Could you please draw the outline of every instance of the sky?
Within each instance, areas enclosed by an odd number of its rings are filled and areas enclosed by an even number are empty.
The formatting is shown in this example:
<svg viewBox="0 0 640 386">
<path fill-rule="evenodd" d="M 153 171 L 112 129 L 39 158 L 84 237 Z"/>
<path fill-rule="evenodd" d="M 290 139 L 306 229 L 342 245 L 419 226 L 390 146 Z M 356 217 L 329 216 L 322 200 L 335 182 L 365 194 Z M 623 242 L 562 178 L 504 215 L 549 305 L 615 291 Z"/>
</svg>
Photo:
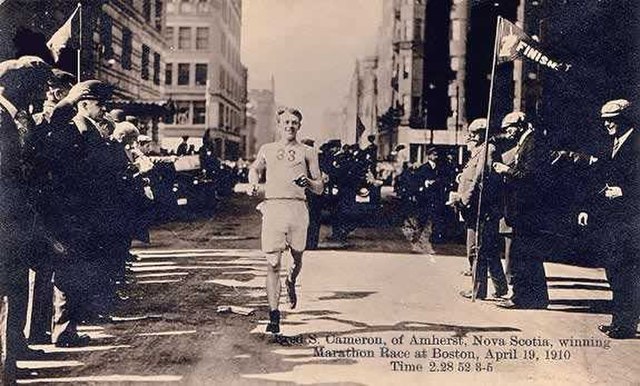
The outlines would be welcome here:
<svg viewBox="0 0 640 386">
<path fill-rule="evenodd" d="M 357 58 L 375 54 L 377 31 L 381 20 L 382 0 L 243 0 L 242 40 L 242 61 L 248 68 L 249 77 L 248 84 L 249 89 L 269 88 L 272 74 L 275 78 L 276 102 L 280 104 L 300 108 L 303 114 L 303 132 L 311 136 L 322 124 L 323 113 L 328 109 L 340 109 L 344 103 Z"/>
</svg>

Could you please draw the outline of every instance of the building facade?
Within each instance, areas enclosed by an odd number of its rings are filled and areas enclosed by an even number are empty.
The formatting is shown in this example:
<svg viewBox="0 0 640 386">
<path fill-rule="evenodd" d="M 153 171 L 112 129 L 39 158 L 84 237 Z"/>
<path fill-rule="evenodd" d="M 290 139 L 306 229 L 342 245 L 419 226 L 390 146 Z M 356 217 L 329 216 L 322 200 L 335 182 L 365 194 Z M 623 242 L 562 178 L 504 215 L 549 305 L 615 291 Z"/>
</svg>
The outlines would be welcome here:
<svg viewBox="0 0 640 386">
<path fill-rule="evenodd" d="M 497 127 L 502 116 L 512 110 L 524 111 L 546 133 L 553 147 L 590 147 L 589 151 L 594 151 L 602 141 L 597 111 L 607 99 L 624 98 L 637 102 L 640 88 L 640 64 L 637 60 L 640 50 L 637 37 L 640 33 L 640 2 L 627 0 L 615 1 L 610 0 L 577 2 L 562 0 L 495 0 L 489 1 L 455 0 L 430 1 L 418 0 L 383 0 L 383 18 L 379 34 L 377 56 L 379 149 L 384 157 L 398 142 L 410 146 L 412 161 L 423 161 L 425 149 L 434 146 L 451 150 L 464 145 L 466 124 L 474 119 L 488 115 L 495 33 L 498 15 L 514 23 L 539 44 L 540 48 L 558 60 L 571 64 L 573 68 L 567 72 L 550 71 L 527 59 L 517 60 L 496 66 L 494 77 L 491 127 Z"/>
<path fill-rule="evenodd" d="M 447 151 L 455 151 L 465 143 L 466 135 L 464 129 L 468 121 L 486 115 L 491 68 L 491 62 L 495 25 L 498 14 L 511 20 L 517 20 L 518 1 L 505 1 L 477 2 L 465 0 L 426 1 L 422 0 L 383 0 L 384 15 L 379 34 L 378 53 L 378 110 L 379 146 L 382 156 L 386 155 L 399 143 L 405 144 L 409 149 L 412 162 L 422 162 L 428 149 L 435 146 Z M 512 85 L 513 65 L 507 69 L 507 85 Z M 513 100 L 513 90 L 506 93 L 500 93 L 501 97 Z"/>
<path fill-rule="evenodd" d="M 242 2 L 238 0 L 172 0 L 167 2 L 167 19 L 165 36 L 168 47 L 166 63 L 164 70 L 164 82 L 167 97 L 171 99 L 174 107 L 174 113 L 165 125 L 163 133 L 163 143 L 168 147 L 176 146 L 182 136 L 189 136 L 195 139 L 202 138 L 206 130 L 210 130 L 219 157 L 233 160 L 245 155 L 246 140 L 243 136 L 246 114 L 246 87 L 247 79 L 246 68 L 242 65 L 240 55 Z"/>
<path fill-rule="evenodd" d="M 80 1 L 81 5 L 72 22 L 73 26 L 69 49 L 62 54 L 57 66 L 75 74 L 79 73 L 76 49 L 80 48 L 80 80 L 99 79 L 112 85 L 114 90 L 112 107 L 123 109 L 125 114 L 135 116 L 142 132 L 158 142 L 166 110 L 166 101 L 163 97 L 163 78 L 164 54 L 166 47 L 162 33 L 165 22 L 165 0 L 95 0 L 91 1 Z M 2 60 L 26 54 L 35 54 L 49 61 L 54 61 L 46 47 L 46 41 L 71 17 L 79 1 L 53 0 L 48 3 L 48 11 L 44 11 L 42 2 L 17 0 L 0 3 L 0 15 L 2 26 L 2 46 L 0 53 Z"/>
</svg>

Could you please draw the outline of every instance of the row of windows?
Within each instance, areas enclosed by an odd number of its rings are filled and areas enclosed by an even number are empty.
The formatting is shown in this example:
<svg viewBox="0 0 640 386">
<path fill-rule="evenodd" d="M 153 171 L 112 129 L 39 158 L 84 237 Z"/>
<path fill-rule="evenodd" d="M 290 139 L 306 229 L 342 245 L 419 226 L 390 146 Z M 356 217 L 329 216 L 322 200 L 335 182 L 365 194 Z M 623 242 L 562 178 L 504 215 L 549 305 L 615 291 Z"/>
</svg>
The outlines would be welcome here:
<svg viewBox="0 0 640 386">
<path fill-rule="evenodd" d="M 165 84 L 171 86 L 173 85 L 184 86 L 194 85 L 199 86 L 205 86 L 208 78 L 208 65 L 205 63 L 198 63 L 194 64 L 190 63 L 167 63 L 165 66 Z M 233 76 L 226 71 L 222 66 L 219 75 L 219 81 L 218 86 L 220 91 L 230 96 L 236 100 L 241 100 L 243 89 L 241 84 L 235 80 Z M 192 67 L 194 71 L 192 74 Z M 194 81 L 191 81 L 192 77 Z"/>
<path fill-rule="evenodd" d="M 172 124 L 186 125 L 193 124 L 205 124 L 207 111 L 206 101 L 202 100 L 197 100 L 193 101 L 175 101 L 176 111 L 174 115 L 165 123 Z M 217 127 L 227 130 L 233 130 L 237 131 L 237 128 L 242 125 L 241 114 L 230 106 L 220 102 L 218 105 L 218 118 Z"/>
<path fill-rule="evenodd" d="M 178 27 L 177 42 L 177 48 L 183 50 L 189 50 L 194 48 L 197 50 L 204 50 L 209 49 L 209 39 L 210 33 L 208 27 L 195 27 L 195 43 L 193 40 L 193 27 Z M 165 27 L 165 38 L 171 50 L 176 49 L 175 32 L 175 27 L 171 26 Z"/>
<path fill-rule="evenodd" d="M 153 63 L 151 60 L 152 52 L 149 46 L 142 44 L 141 51 L 140 75 L 143 80 L 149 80 L 151 76 L 154 84 L 160 85 L 161 55 L 157 52 L 153 52 Z M 113 21 L 111 17 L 104 12 L 100 19 L 100 40 L 102 44 L 102 59 L 107 60 L 114 58 L 113 43 Z M 122 37 L 120 61 L 123 70 L 132 70 L 133 38 L 133 33 L 128 27 L 122 27 Z M 152 64 L 152 76 L 150 69 Z"/>
<path fill-rule="evenodd" d="M 401 23 L 396 24 L 395 33 L 395 39 L 398 41 L 410 41 L 408 40 L 421 41 L 422 39 L 423 31 L 423 20 L 420 18 L 416 18 L 412 21 L 410 20 L 406 20 Z"/>
<path fill-rule="evenodd" d="M 175 103 L 176 107 L 175 115 L 169 119 L 168 123 L 173 124 L 173 123 L 182 125 L 195 124 L 206 124 L 206 102 L 202 100 L 198 101 L 178 101 Z"/>
<path fill-rule="evenodd" d="M 191 85 L 191 63 L 179 63 L 176 65 L 177 69 L 177 74 L 176 85 L 183 86 Z M 194 66 L 194 84 L 200 86 L 205 86 L 208 78 L 208 64 L 204 63 L 196 63 Z M 167 63 L 165 66 L 165 85 L 174 85 L 174 63 Z"/>
<path fill-rule="evenodd" d="M 163 24 L 163 1 L 161 0 L 143 0 L 141 9 L 136 7 L 140 12 L 141 10 L 145 22 L 150 23 L 153 21 L 153 25 L 157 31 L 161 31 Z M 131 0 L 127 0 L 124 2 L 130 6 L 130 7 L 134 7 L 134 2 Z M 137 0 L 135 5 L 140 6 Z"/>
<path fill-rule="evenodd" d="M 218 127 L 229 129 L 232 129 L 237 132 L 238 130 L 237 128 L 242 124 L 239 113 L 233 108 L 220 102 L 218 106 Z"/>
<path fill-rule="evenodd" d="M 167 7 L 167 13 L 180 13 L 184 14 L 197 13 L 209 13 L 211 9 L 210 3 L 214 3 L 214 0 L 168 0 Z"/>
</svg>

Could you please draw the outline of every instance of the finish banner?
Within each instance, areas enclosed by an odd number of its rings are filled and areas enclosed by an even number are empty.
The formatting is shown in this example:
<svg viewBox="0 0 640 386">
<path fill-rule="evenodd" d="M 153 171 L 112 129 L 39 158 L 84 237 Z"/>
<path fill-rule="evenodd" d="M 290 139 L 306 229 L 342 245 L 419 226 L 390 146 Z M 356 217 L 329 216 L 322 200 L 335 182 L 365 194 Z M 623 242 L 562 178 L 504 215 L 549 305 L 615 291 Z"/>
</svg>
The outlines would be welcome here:
<svg viewBox="0 0 640 386">
<path fill-rule="evenodd" d="M 558 71 L 569 71 L 572 65 L 554 60 L 540 49 L 537 42 L 526 34 L 518 27 L 506 19 L 500 18 L 499 34 L 499 48 L 497 52 L 497 64 L 500 64 L 522 58 L 526 58 L 535 62 L 545 67 Z"/>
</svg>

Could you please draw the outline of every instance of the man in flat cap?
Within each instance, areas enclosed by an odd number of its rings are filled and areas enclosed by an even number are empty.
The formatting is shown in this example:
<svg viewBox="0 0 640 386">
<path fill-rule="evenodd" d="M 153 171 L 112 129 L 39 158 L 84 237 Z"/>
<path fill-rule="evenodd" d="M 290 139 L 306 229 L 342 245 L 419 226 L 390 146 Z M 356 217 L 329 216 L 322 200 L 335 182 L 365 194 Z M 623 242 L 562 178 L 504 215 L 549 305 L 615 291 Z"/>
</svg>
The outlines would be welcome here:
<svg viewBox="0 0 640 386">
<path fill-rule="evenodd" d="M 608 155 L 599 161 L 597 171 L 598 182 L 594 189 L 588 212 L 581 212 L 578 217 L 579 226 L 595 228 L 592 245 L 593 253 L 601 258 L 612 292 L 612 319 L 610 325 L 600 325 L 599 330 L 613 339 L 629 339 L 635 337 L 640 313 L 640 234 L 638 226 L 640 222 L 640 134 L 635 127 L 635 122 L 631 114 L 631 103 L 623 98 L 606 102 L 601 109 L 601 117 L 604 123 L 604 127 L 611 140 L 608 145 Z"/>
<path fill-rule="evenodd" d="M 487 127 L 487 119 L 479 118 L 471 122 L 468 128 L 471 155 L 462 172 L 457 192 L 452 201 L 461 211 L 467 231 L 467 256 L 475 274 L 473 291 L 464 291 L 459 294 L 466 298 L 486 299 L 487 293 L 487 274 L 489 270 L 495 290 L 494 297 L 501 297 L 507 294 L 508 288 L 505 275 L 501 264 L 498 243 L 498 227 L 501 214 L 501 184 L 500 177 L 491 170 L 492 163 L 502 161 L 494 143 L 485 143 Z M 480 209 L 480 218 L 478 219 L 478 209 L 481 187 L 482 185 L 482 205 Z M 479 251 L 476 241 L 478 234 L 480 246 Z M 487 155 L 486 163 L 484 162 L 485 150 Z"/>
<path fill-rule="evenodd" d="M 0 295 L 3 299 L 0 303 L 0 327 L 3 352 L 1 356 L 5 381 L 11 382 L 15 374 L 16 358 L 23 357 L 30 352 L 27 346 L 23 330 L 26 319 L 26 310 L 28 295 L 28 270 L 26 258 L 30 253 L 29 248 L 31 239 L 36 236 L 31 231 L 35 214 L 32 210 L 27 199 L 28 191 L 23 168 L 23 152 L 26 135 L 34 124 L 28 112 L 29 107 L 43 100 L 46 83 L 51 75 L 51 68 L 38 57 L 23 57 L 0 63 L 0 221 L 3 225 L 0 235 L 0 244 L 2 248 L 0 255 Z"/>
<path fill-rule="evenodd" d="M 545 309 L 548 305 L 549 299 L 543 262 L 544 254 L 548 252 L 541 250 L 542 232 L 545 226 L 545 208 L 544 195 L 550 162 L 549 152 L 545 150 L 545 143 L 523 112 L 514 111 L 506 115 L 502 120 L 501 127 L 507 139 L 517 144 L 512 165 L 507 165 L 501 162 L 492 162 L 493 170 L 504 177 L 506 192 L 506 223 L 513 227 L 513 238 L 511 249 L 513 294 L 509 301 L 498 304 L 499 307 L 509 309 Z"/>
</svg>

